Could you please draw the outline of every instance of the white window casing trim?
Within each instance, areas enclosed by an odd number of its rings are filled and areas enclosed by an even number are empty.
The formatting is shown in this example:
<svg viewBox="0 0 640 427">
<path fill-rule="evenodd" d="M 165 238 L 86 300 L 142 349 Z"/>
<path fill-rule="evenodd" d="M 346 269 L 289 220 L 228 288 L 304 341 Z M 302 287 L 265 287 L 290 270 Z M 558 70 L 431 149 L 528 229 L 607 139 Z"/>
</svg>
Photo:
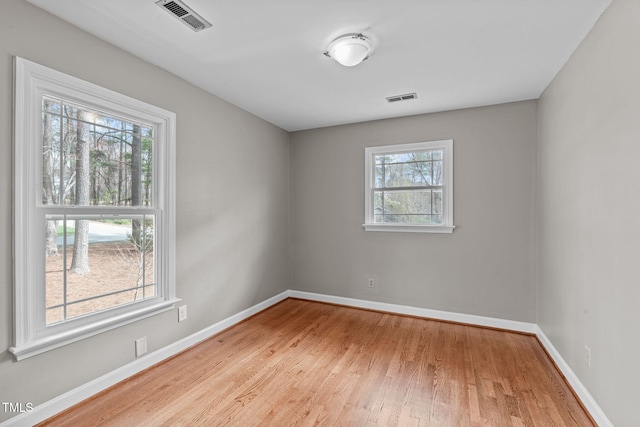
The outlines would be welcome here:
<svg viewBox="0 0 640 427">
<path fill-rule="evenodd" d="M 14 63 L 14 199 L 13 219 L 14 281 L 14 345 L 9 349 L 17 361 L 102 332 L 172 309 L 177 301 L 175 286 L 175 163 L 176 117 L 174 113 L 148 104 L 24 59 L 16 57 Z M 39 246 L 35 244 L 44 234 L 44 221 L 40 221 L 41 196 L 39 186 L 42 178 L 41 155 L 38 151 L 42 138 L 42 98 L 43 94 L 60 96 L 100 110 L 115 111 L 154 125 L 157 139 L 154 149 L 154 209 L 144 208 L 139 212 L 153 211 L 160 226 L 157 231 L 158 246 L 156 255 L 158 276 L 156 297 L 98 312 L 44 328 L 44 313 L 38 313 L 44 305 L 44 258 L 38 255 Z M 72 212 L 79 214 L 89 213 L 92 209 L 77 207 Z M 113 213 L 123 213 L 115 207 Z"/>
<path fill-rule="evenodd" d="M 179 299 L 175 299 L 144 307 L 140 307 L 136 310 L 121 314 L 116 316 L 112 315 L 109 319 L 101 322 L 93 322 L 89 325 L 79 327 L 71 328 L 67 331 L 44 337 L 35 339 L 23 345 L 11 347 L 9 351 L 13 354 L 17 361 L 25 359 L 56 348 L 105 332 L 148 317 L 173 309 Z"/>
<path fill-rule="evenodd" d="M 451 234 L 455 228 L 453 221 L 453 139 L 432 141 L 371 147 L 365 147 L 365 222 L 362 226 L 365 231 L 400 232 L 439 233 Z M 444 149 L 444 155 L 443 166 L 444 170 L 443 189 L 444 194 L 443 213 L 443 225 L 388 224 L 375 223 L 373 217 L 374 210 L 372 192 L 375 180 L 375 170 L 373 159 L 375 155 L 418 151 L 419 150 Z"/>
</svg>

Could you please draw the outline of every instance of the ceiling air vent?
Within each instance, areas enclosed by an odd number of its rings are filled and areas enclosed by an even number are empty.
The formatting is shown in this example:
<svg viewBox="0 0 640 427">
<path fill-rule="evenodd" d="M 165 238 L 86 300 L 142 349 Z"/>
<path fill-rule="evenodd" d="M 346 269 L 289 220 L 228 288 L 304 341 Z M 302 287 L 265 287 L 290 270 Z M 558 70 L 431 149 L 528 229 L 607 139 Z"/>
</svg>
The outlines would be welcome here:
<svg viewBox="0 0 640 427">
<path fill-rule="evenodd" d="M 386 99 L 388 103 L 392 103 L 401 101 L 405 101 L 415 99 L 417 99 L 417 94 L 415 93 L 412 93 L 408 94 L 400 95 L 388 97 Z"/>
<path fill-rule="evenodd" d="M 203 18 L 183 2 L 178 0 L 160 0 L 155 3 L 161 7 L 193 30 L 197 32 L 212 26 L 213 25 Z"/>
</svg>

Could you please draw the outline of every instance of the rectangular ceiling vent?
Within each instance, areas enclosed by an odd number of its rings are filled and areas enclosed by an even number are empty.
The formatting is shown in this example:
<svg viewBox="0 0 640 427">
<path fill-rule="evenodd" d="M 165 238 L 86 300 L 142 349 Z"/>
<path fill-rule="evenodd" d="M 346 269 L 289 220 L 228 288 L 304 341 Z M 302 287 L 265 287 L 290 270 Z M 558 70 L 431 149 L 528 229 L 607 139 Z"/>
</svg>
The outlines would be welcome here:
<svg viewBox="0 0 640 427">
<path fill-rule="evenodd" d="M 386 99 L 388 103 L 392 103 L 401 101 L 405 101 L 415 99 L 417 99 L 417 94 L 415 93 L 412 93 L 408 94 L 400 95 L 388 97 Z"/>
<path fill-rule="evenodd" d="M 213 25 L 203 18 L 183 2 L 179 0 L 160 0 L 155 3 L 178 19 L 193 30 L 197 32 L 212 26 Z"/>
</svg>

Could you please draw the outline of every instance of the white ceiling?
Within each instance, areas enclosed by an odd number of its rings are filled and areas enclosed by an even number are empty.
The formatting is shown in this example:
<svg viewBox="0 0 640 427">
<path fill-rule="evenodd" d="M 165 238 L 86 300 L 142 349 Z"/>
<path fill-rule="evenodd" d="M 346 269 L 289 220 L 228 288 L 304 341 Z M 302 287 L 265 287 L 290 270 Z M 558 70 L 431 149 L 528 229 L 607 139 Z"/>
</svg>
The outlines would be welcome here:
<svg viewBox="0 0 640 427">
<path fill-rule="evenodd" d="M 537 98 L 557 73 L 612 0 L 234 0 L 185 0 L 186 4 L 213 24 L 212 28 L 196 33 L 156 5 L 154 0 L 28 0 L 34 4 L 107 41 L 169 71 L 250 112 L 289 131 Z M 361 31 L 375 41 L 376 49 L 370 59 L 354 68 L 343 67 L 322 54 L 328 44 L 339 35 Z M 385 97 L 416 91 L 419 99 L 391 104 L 386 103 Z"/>
</svg>

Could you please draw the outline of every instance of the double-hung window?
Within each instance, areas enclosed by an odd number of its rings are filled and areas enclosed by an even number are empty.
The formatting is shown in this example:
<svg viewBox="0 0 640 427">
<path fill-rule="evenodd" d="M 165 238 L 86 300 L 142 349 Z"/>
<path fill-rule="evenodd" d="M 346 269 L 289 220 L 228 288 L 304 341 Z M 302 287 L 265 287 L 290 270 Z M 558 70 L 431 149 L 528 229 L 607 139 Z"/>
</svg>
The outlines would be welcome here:
<svg viewBox="0 0 640 427">
<path fill-rule="evenodd" d="M 15 344 L 10 350 L 19 360 L 172 308 L 177 300 L 175 293 L 175 114 L 20 58 L 15 59 L 14 202 L 14 254 Z"/>
<path fill-rule="evenodd" d="M 454 230 L 453 219 L 453 140 L 448 140 L 373 147 L 365 148 L 365 223 L 363 227 L 368 231 L 388 231 L 450 233 Z"/>
</svg>

